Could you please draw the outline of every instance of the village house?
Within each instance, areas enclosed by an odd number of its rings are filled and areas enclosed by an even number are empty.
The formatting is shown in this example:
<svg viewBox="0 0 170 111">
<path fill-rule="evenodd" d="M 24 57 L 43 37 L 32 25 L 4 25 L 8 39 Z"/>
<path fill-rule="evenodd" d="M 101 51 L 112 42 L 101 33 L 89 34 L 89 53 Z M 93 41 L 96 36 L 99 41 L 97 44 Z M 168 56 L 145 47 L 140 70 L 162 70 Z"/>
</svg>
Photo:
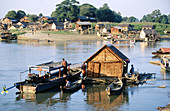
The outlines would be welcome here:
<svg viewBox="0 0 170 111">
<path fill-rule="evenodd" d="M 149 41 L 156 40 L 158 35 L 157 31 L 154 29 L 142 29 L 140 33 L 140 38 L 146 40 L 144 41 Z"/>
<path fill-rule="evenodd" d="M 27 23 L 31 21 L 28 20 L 28 16 L 24 16 L 24 17 L 20 19 L 20 22 L 24 22 Z"/>
<path fill-rule="evenodd" d="M 7 25 L 7 29 L 9 29 L 12 25 L 17 23 L 18 21 L 19 20 L 8 18 L 4 18 L 3 20 L 2 18 L 2 23 Z"/>
<path fill-rule="evenodd" d="M 57 30 L 55 29 L 59 30 L 63 30 L 64 29 L 64 25 L 63 22 L 53 22 L 53 23 L 51 27 L 52 30 Z"/>
<path fill-rule="evenodd" d="M 145 40 L 146 41 L 152 41 L 157 39 L 158 35 L 157 31 L 155 30 L 155 26 L 153 25 L 144 25 L 143 24 L 142 29 L 140 33 L 140 38 Z"/>
<path fill-rule="evenodd" d="M 123 77 L 125 73 L 127 73 L 128 68 L 128 64 L 130 61 L 127 57 L 116 48 L 112 45 L 105 45 L 101 48 L 89 58 L 83 63 L 86 63 L 87 65 L 87 77 L 91 78 L 95 78 L 110 77 Z"/>
<path fill-rule="evenodd" d="M 95 27 L 95 31 L 101 32 L 104 28 L 104 24 L 96 24 Z"/>
<path fill-rule="evenodd" d="M 10 30 L 19 29 L 21 27 L 18 25 L 13 25 L 7 29 Z"/>
<path fill-rule="evenodd" d="M 128 31 L 133 31 L 134 29 L 133 28 L 134 26 L 130 24 L 118 24 L 120 25 L 118 26 L 123 28 L 122 32 L 128 33 Z"/>
<path fill-rule="evenodd" d="M 40 20 L 42 24 L 47 23 L 45 22 L 52 24 L 50 23 L 56 22 L 56 18 L 47 16 L 42 16 L 40 19 Z"/>
<path fill-rule="evenodd" d="M 122 33 L 123 28 L 118 26 L 112 26 L 111 29 L 111 34 L 118 34 Z"/>
<path fill-rule="evenodd" d="M 142 29 L 155 29 L 155 26 L 153 25 L 144 25 L 143 24 Z"/>
<path fill-rule="evenodd" d="M 72 23 L 68 21 L 64 22 L 64 29 L 68 30 L 71 29 L 72 29 Z"/>
<path fill-rule="evenodd" d="M 41 29 L 41 24 L 36 22 L 29 22 L 27 27 L 30 29 L 42 30 Z"/>
<path fill-rule="evenodd" d="M 91 29 L 91 23 L 87 22 L 76 22 L 75 25 L 75 29 L 78 30 L 82 30 Z"/>
<path fill-rule="evenodd" d="M 52 25 L 48 23 L 44 23 L 41 28 L 41 30 L 46 30 L 47 31 L 51 30 L 51 27 Z"/>
</svg>

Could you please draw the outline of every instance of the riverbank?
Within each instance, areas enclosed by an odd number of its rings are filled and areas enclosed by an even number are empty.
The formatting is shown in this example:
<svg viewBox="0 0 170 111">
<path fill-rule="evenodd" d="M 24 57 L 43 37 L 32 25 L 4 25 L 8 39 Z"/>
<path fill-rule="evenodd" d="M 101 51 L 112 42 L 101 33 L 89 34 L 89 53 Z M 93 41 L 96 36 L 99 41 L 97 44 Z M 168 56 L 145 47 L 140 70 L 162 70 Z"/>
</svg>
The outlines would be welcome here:
<svg viewBox="0 0 170 111">
<path fill-rule="evenodd" d="M 18 40 L 33 41 L 45 41 L 49 42 L 64 41 L 72 41 L 87 40 L 102 40 L 104 39 L 95 35 L 70 35 L 72 34 L 68 35 L 58 34 L 53 34 L 43 33 L 39 31 L 38 31 L 34 34 L 33 34 L 30 32 L 29 32 L 25 34 L 20 35 L 18 36 Z"/>
</svg>

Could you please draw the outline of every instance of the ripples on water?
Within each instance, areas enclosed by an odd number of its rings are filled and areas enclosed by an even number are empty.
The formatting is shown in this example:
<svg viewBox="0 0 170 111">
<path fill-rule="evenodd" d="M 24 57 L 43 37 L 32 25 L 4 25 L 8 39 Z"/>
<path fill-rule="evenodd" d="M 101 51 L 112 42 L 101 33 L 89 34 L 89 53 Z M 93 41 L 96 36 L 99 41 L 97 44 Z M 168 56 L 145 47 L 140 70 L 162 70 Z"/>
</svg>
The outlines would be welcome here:
<svg viewBox="0 0 170 111">
<path fill-rule="evenodd" d="M 159 60 L 159 58 L 154 59 L 151 53 L 157 50 L 161 47 L 169 47 L 170 41 L 155 42 L 157 43 L 149 42 L 141 42 L 131 45 L 127 42 L 117 42 L 113 45 L 121 51 L 129 58 L 131 62 L 129 65 L 134 64 L 135 70 L 139 70 L 139 72 L 155 72 L 157 80 L 155 81 L 149 81 L 145 84 L 137 86 L 131 86 L 125 87 L 120 95 L 107 96 L 105 89 L 107 86 L 98 85 L 94 86 L 86 86 L 86 91 L 84 92 L 80 90 L 74 93 L 68 94 L 62 94 L 59 89 L 55 89 L 47 91 L 42 93 L 36 94 L 20 94 L 18 95 L 14 94 L 18 91 L 15 87 L 9 91 L 9 94 L 0 96 L 0 106 L 2 110 L 13 110 L 28 111 L 32 110 L 39 111 L 49 110 L 52 111 L 56 110 L 65 111 L 69 110 L 70 111 L 76 110 L 87 111 L 97 111 L 95 110 L 103 111 L 107 110 L 126 111 L 155 111 L 158 106 L 164 106 L 168 104 L 170 99 L 170 73 L 165 71 L 161 70 L 160 66 L 156 66 L 148 63 L 151 60 Z M 105 44 L 109 42 L 97 41 L 74 41 L 55 43 L 31 42 L 19 41 L 13 42 L 0 42 L 0 86 L 1 90 L 4 85 L 8 87 L 12 85 L 19 80 L 19 73 L 22 71 L 27 70 L 28 66 L 50 61 L 61 61 L 62 58 L 64 58 L 69 62 L 74 63 L 78 63 L 83 62 L 87 59 Z M 166 88 L 157 88 L 162 85 L 166 85 Z M 27 77 L 27 74 L 22 76 L 23 80 Z"/>
</svg>

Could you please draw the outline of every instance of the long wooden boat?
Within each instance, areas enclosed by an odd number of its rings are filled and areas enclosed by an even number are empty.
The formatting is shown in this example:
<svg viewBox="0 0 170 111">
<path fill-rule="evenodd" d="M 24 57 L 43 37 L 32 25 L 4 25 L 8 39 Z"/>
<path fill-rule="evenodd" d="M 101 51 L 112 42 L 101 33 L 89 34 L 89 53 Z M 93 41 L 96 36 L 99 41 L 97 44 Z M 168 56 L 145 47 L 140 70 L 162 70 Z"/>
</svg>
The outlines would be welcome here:
<svg viewBox="0 0 170 111">
<path fill-rule="evenodd" d="M 167 70 L 165 71 L 170 71 L 170 66 L 169 68 L 170 62 L 170 57 L 164 57 L 161 59 L 161 63 L 160 64 L 162 69 Z"/>
<path fill-rule="evenodd" d="M 107 94 L 110 95 L 115 94 L 119 94 L 121 92 L 123 85 L 123 83 L 121 79 L 119 77 L 118 79 L 112 82 L 106 89 Z"/>
<path fill-rule="evenodd" d="M 82 79 L 81 79 L 79 80 L 78 80 L 74 82 L 71 83 L 71 87 L 67 87 L 61 86 L 60 88 L 63 93 L 72 93 L 78 90 L 78 88 L 79 90 L 82 84 Z"/>
<path fill-rule="evenodd" d="M 0 39 L 3 40 L 16 40 L 18 38 L 15 36 L 11 34 L 13 33 L 11 33 L 7 31 L 8 32 L 4 32 L 0 34 Z"/>
<path fill-rule="evenodd" d="M 62 70 L 63 66 L 59 65 L 62 63 L 60 62 L 54 62 L 53 61 L 46 63 L 37 65 L 35 66 L 30 66 L 28 71 L 29 71 L 28 75 L 28 79 L 25 79 L 25 81 L 15 83 L 13 84 L 17 86 L 15 87 L 21 91 L 19 92 L 30 93 L 37 93 L 42 92 L 49 89 L 56 87 L 58 87 L 65 84 L 65 80 L 68 79 L 72 81 L 76 81 L 80 76 L 81 71 L 78 69 L 73 69 L 69 71 L 70 73 L 68 75 L 64 76 L 62 76 Z M 32 72 L 34 71 L 38 71 L 39 73 L 40 74 L 36 74 Z M 41 72 L 44 71 L 44 75 L 41 75 Z M 68 64 L 69 67 L 72 64 Z M 21 77 L 21 75 L 19 76 Z M 19 79 L 21 80 L 21 78 Z"/>
<path fill-rule="evenodd" d="M 152 52 L 152 54 L 159 57 L 164 57 L 162 56 L 166 57 L 170 57 L 170 48 L 161 48 L 155 52 Z"/>
</svg>

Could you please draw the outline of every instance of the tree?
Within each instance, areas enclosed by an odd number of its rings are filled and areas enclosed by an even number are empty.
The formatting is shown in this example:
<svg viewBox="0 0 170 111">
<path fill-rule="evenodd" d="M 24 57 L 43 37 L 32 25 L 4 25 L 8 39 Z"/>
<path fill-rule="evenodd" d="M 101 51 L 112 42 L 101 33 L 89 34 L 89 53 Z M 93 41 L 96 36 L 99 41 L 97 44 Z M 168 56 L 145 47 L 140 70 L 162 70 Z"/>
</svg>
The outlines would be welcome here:
<svg viewBox="0 0 170 111">
<path fill-rule="evenodd" d="M 161 16 L 161 13 L 159 9 L 155 10 L 151 13 L 151 15 L 154 19 L 154 21 L 159 23 L 159 16 Z"/>
<path fill-rule="evenodd" d="M 36 22 L 38 18 L 37 15 L 33 14 L 29 15 L 31 14 L 28 14 L 28 20 L 31 22 Z"/>
<path fill-rule="evenodd" d="M 116 13 L 113 9 L 113 12 L 115 16 L 114 22 L 118 22 L 118 23 L 122 22 L 123 19 L 120 12 Z"/>
<path fill-rule="evenodd" d="M 52 12 L 51 16 L 53 17 L 57 17 L 58 19 L 58 21 L 65 21 L 65 19 L 69 19 L 72 20 L 78 16 L 79 12 L 79 7 L 75 4 L 79 4 L 79 2 L 75 0 L 65 0 L 59 4 L 56 5 L 56 10 L 53 12 Z"/>
<path fill-rule="evenodd" d="M 170 13 L 168 16 L 168 22 L 170 25 Z"/>
<path fill-rule="evenodd" d="M 123 16 L 122 21 L 127 22 L 128 18 L 129 17 L 124 17 Z"/>
<path fill-rule="evenodd" d="M 164 15 L 160 16 L 160 19 L 161 23 L 166 24 L 168 24 L 168 16 L 167 15 Z"/>
<path fill-rule="evenodd" d="M 134 17 L 134 16 L 130 16 L 132 17 L 129 17 L 127 21 L 130 22 L 136 22 L 137 18 Z"/>
<path fill-rule="evenodd" d="M 94 6 L 87 3 L 80 6 L 80 16 L 85 16 L 92 17 L 96 17 L 96 10 L 97 10 Z"/>
<path fill-rule="evenodd" d="M 114 11 L 111 11 L 106 2 L 103 6 L 104 7 L 100 7 L 96 14 L 96 15 L 99 20 L 99 21 L 103 21 L 114 22 L 115 20 L 115 16 L 113 12 Z"/>
<path fill-rule="evenodd" d="M 41 13 L 38 15 L 41 17 L 44 15 Z"/>
<path fill-rule="evenodd" d="M 26 14 L 24 11 L 20 10 L 18 10 L 17 13 L 17 19 L 19 19 L 23 18 Z"/>
<path fill-rule="evenodd" d="M 8 17 L 12 19 L 16 19 L 17 17 L 17 13 L 13 10 L 9 11 L 5 16 L 6 17 Z"/>
</svg>

